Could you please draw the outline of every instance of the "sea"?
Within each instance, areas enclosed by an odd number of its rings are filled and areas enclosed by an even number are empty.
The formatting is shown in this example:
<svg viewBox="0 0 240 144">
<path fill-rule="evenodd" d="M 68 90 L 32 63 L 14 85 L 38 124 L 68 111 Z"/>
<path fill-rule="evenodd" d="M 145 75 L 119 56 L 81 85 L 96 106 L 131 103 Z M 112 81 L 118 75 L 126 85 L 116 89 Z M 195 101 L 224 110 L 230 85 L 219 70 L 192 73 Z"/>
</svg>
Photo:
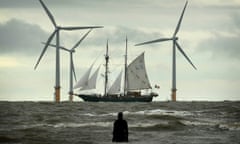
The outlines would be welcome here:
<svg viewBox="0 0 240 144">
<path fill-rule="evenodd" d="M 129 143 L 132 144 L 240 144 L 240 102 L 227 101 L 219 102 L 162 102 L 140 103 L 107 103 L 99 102 L 95 103 L 87 102 L 63 102 L 59 103 L 49 102 L 8 102 L 2 101 L 0 104 L 0 143 L 3 144 L 108 144 L 112 143 L 112 137 L 113 123 L 117 118 L 117 112 L 123 112 L 124 119 L 128 122 L 129 134 Z"/>
</svg>

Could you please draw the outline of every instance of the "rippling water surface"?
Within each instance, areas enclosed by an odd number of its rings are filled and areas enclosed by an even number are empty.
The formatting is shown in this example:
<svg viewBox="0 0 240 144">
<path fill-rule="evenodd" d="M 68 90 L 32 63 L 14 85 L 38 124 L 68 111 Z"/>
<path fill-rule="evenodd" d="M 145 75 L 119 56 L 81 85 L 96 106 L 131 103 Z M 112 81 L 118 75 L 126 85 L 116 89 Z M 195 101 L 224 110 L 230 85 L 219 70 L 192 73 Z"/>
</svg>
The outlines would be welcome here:
<svg viewBox="0 0 240 144">
<path fill-rule="evenodd" d="M 111 143 L 113 123 L 116 118 L 118 112 L 123 111 L 124 117 L 127 121 L 129 126 L 129 143 L 144 144 L 203 144 L 239 144 L 240 140 L 240 102 L 163 102 L 141 103 L 99 103 L 77 102 L 72 103 L 66 102 L 57 104 L 50 102 L 0 102 L 0 143 L 23 144 L 50 144 L 54 143 L 63 144 L 88 144 Z"/>
</svg>

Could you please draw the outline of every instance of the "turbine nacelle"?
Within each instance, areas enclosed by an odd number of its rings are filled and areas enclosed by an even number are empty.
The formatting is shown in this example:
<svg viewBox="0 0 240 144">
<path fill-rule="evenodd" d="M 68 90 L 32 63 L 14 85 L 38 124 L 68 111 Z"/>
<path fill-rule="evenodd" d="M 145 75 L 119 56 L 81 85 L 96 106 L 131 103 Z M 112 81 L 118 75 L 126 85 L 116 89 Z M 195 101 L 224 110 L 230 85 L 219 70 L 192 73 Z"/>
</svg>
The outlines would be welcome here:
<svg viewBox="0 0 240 144">
<path fill-rule="evenodd" d="M 56 26 L 55 29 L 57 31 L 58 31 L 62 28 L 60 26 Z"/>
<path fill-rule="evenodd" d="M 172 41 L 176 41 L 180 38 L 176 37 L 171 38 L 174 40 Z"/>
<path fill-rule="evenodd" d="M 72 49 L 68 52 L 73 53 L 77 52 L 74 50 L 76 49 Z"/>
</svg>

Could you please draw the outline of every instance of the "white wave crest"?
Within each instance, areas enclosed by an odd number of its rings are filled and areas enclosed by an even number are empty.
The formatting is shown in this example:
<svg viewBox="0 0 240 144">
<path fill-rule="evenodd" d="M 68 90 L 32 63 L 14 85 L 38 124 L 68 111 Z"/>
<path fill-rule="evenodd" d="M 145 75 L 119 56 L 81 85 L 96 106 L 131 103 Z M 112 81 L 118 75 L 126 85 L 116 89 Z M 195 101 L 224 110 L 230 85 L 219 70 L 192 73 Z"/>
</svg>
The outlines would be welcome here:
<svg viewBox="0 0 240 144">
<path fill-rule="evenodd" d="M 152 110 L 136 111 L 137 112 L 125 111 L 122 113 L 125 115 L 130 115 L 128 116 L 135 115 L 162 115 L 179 116 L 186 116 L 193 115 L 193 113 L 187 111 L 183 111 L 169 110 L 158 109 L 154 109 Z M 93 113 L 89 113 L 81 114 L 85 116 L 96 117 L 100 117 L 115 116 L 113 117 L 117 116 L 118 112 L 110 112 L 112 113 L 100 114 Z"/>
<path fill-rule="evenodd" d="M 116 113 L 111 113 L 101 114 L 91 113 L 87 113 L 81 115 L 85 116 L 96 117 L 100 117 L 113 116 L 117 116 L 117 111 Z"/>
<path fill-rule="evenodd" d="M 220 129 L 234 131 L 239 131 L 240 129 L 240 122 L 233 122 L 235 123 L 231 123 L 219 124 L 218 126 Z"/>
<path fill-rule="evenodd" d="M 104 127 L 108 127 L 112 126 L 112 123 L 110 122 L 90 122 L 88 123 L 60 123 L 53 125 L 51 125 L 55 128 L 69 128 L 84 127 L 93 126 Z"/>
<path fill-rule="evenodd" d="M 191 120 L 193 121 L 185 120 L 181 120 L 182 123 L 189 126 L 189 125 L 194 126 L 214 126 L 220 129 L 225 130 L 235 131 L 236 130 L 240 130 L 240 122 L 227 123 L 219 120 L 208 120 L 204 119 L 206 120 Z"/>
<path fill-rule="evenodd" d="M 193 115 L 191 112 L 185 111 L 167 110 L 159 109 L 155 109 L 151 110 L 147 110 L 134 112 L 124 111 L 124 114 L 129 115 L 163 115 L 178 116 L 186 116 Z"/>
</svg>

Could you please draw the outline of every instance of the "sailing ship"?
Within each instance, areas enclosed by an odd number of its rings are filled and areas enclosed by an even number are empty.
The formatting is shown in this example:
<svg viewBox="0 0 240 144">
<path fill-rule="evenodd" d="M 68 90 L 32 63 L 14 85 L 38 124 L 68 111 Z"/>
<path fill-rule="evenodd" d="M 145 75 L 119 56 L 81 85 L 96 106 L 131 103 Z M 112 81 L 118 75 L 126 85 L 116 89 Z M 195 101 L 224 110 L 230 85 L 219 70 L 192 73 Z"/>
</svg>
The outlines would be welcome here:
<svg viewBox="0 0 240 144">
<path fill-rule="evenodd" d="M 119 74 L 116 79 L 110 87 L 108 83 L 109 65 L 108 42 L 107 40 L 105 59 L 104 89 L 104 93 L 103 95 L 99 93 L 83 93 L 81 92 L 85 90 L 96 89 L 97 78 L 99 72 L 100 66 L 98 67 L 91 77 L 90 76 L 91 71 L 93 67 L 93 63 L 91 66 L 88 70 L 83 76 L 76 84 L 73 89 L 79 89 L 80 93 L 78 94 L 74 94 L 81 98 L 85 101 L 94 102 L 151 102 L 153 98 L 154 97 L 158 96 L 158 94 L 154 92 L 143 93 L 142 91 L 145 90 L 151 90 L 152 88 L 149 81 L 145 65 L 144 52 L 137 56 L 128 66 L 127 61 L 127 37 L 126 40 L 126 49 L 124 69 L 125 74 L 124 72 L 123 92 L 121 92 L 122 70 Z"/>
</svg>

